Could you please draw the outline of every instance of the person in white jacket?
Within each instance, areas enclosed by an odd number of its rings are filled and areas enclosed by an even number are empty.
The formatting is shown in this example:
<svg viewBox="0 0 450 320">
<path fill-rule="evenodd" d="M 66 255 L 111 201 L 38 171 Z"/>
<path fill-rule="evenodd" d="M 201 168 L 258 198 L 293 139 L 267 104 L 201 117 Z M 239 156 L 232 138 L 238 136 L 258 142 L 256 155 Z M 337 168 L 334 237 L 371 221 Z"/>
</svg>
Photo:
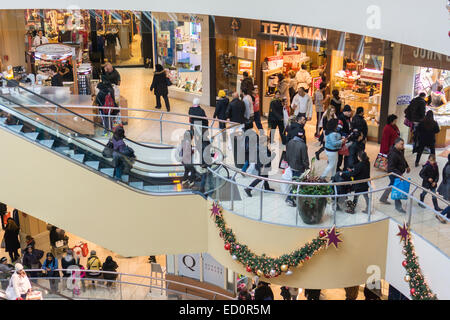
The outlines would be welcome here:
<svg viewBox="0 0 450 320">
<path fill-rule="evenodd" d="M 296 77 L 297 85 L 297 89 L 301 87 L 306 88 L 304 89 L 309 89 L 312 81 L 312 78 L 309 72 L 306 70 L 307 68 L 305 64 L 302 64 L 301 69 L 297 72 Z"/>
<path fill-rule="evenodd" d="M 44 36 L 43 31 L 41 30 L 39 30 L 38 35 L 34 37 L 33 42 L 33 47 L 37 47 L 44 44 L 48 44 L 49 42 L 48 38 Z"/>
<path fill-rule="evenodd" d="M 295 96 L 292 102 L 291 108 L 294 110 L 294 115 L 297 116 L 303 116 L 309 121 L 311 120 L 313 109 L 313 105 L 311 97 L 309 96 L 303 87 L 299 87 L 298 92 Z"/>
<path fill-rule="evenodd" d="M 22 264 L 18 263 L 15 266 L 15 271 L 11 278 L 7 289 L 6 290 L 6 296 L 8 300 L 16 300 L 19 298 L 26 299 L 26 295 L 32 291 L 31 284 L 23 268 Z"/>
</svg>

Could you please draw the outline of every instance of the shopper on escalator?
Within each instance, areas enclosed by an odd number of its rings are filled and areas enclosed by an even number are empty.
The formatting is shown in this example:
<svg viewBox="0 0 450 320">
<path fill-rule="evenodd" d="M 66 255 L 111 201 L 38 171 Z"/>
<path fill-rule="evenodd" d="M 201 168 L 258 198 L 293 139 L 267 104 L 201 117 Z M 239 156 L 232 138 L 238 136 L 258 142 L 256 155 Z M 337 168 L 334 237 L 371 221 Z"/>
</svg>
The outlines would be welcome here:
<svg viewBox="0 0 450 320">
<path fill-rule="evenodd" d="M 116 129 L 111 140 L 113 147 L 113 162 L 115 170 L 114 175 L 115 179 L 121 179 L 122 174 L 125 167 L 124 159 L 124 155 L 126 151 L 126 145 L 124 141 L 125 136 L 123 128 L 119 126 Z"/>
<path fill-rule="evenodd" d="M 183 185 L 190 187 L 194 186 L 196 174 L 197 173 L 193 164 L 192 165 L 192 161 L 194 150 L 192 146 L 192 138 L 191 131 L 187 130 L 184 134 L 181 144 L 177 149 L 178 155 L 181 159 L 181 163 L 183 164 L 185 172 L 183 179 Z"/>
<path fill-rule="evenodd" d="M 115 261 L 113 260 L 111 256 L 108 256 L 103 264 L 102 269 L 103 271 L 116 272 L 119 267 Z M 117 274 L 111 273 L 103 273 L 103 278 L 106 280 L 111 280 L 115 281 L 117 278 Z M 112 286 L 112 282 L 111 281 L 107 281 L 106 284 L 107 287 L 111 287 Z"/>
</svg>

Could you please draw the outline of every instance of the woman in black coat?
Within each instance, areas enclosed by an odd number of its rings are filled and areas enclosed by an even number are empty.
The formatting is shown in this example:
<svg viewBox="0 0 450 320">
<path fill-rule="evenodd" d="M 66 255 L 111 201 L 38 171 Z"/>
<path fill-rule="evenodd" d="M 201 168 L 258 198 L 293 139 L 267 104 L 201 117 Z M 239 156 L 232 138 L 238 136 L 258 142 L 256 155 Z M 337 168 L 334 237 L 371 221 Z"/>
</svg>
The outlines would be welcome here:
<svg viewBox="0 0 450 320">
<path fill-rule="evenodd" d="M 415 164 L 416 167 L 418 167 L 423 151 L 425 147 L 430 147 L 430 154 L 435 154 L 435 147 L 436 135 L 440 130 L 438 123 L 434 119 L 433 115 L 433 111 L 429 110 L 426 114 L 424 120 L 419 124 L 417 128 L 418 136 L 418 143 L 417 154 Z"/>
<path fill-rule="evenodd" d="M 349 171 L 342 172 L 341 175 L 344 179 L 351 179 L 352 176 L 356 180 L 362 180 L 370 178 L 370 163 L 369 159 L 367 155 L 364 151 L 359 151 L 358 156 L 359 162 L 355 166 L 353 170 Z M 354 184 L 352 189 L 355 193 L 366 192 L 368 191 L 368 182 Z M 351 207 L 345 212 L 353 214 L 358 201 L 359 195 L 355 195 Z M 364 198 L 366 202 L 366 209 L 361 212 L 368 213 L 369 203 L 369 199 L 368 194 L 363 194 Z"/>
<path fill-rule="evenodd" d="M 111 256 L 108 256 L 102 266 L 102 270 L 104 271 L 117 272 L 115 271 L 119 268 L 118 267 L 117 263 L 113 260 Z M 117 274 L 105 273 L 103 273 L 103 278 L 107 280 L 116 280 L 117 276 Z M 112 284 L 113 283 L 108 281 L 106 285 L 108 287 L 110 287 Z"/>
<path fill-rule="evenodd" d="M 419 174 L 422 179 L 423 179 L 422 186 L 423 187 L 433 192 L 436 192 L 437 185 L 439 178 L 439 169 L 437 164 L 435 154 L 430 154 L 426 163 L 421 170 Z M 441 211 L 444 209 L 439 208 L 437 198 L 433 196 L 432 199 L 433 204 L 436 211 Z M 424 200 L 427 193 L 424 189 L 420 196 L 420 201 L 424 202 Z M 425 208 L 425 206 L 420 203 L 419 204 L 420 207 Z"/>
<path fill-rule="evenodd" d="M 5 244 L 5 251 L 8 252 L 12 263 L 19 259 L 19 255 L 18 250 L 20 248 L 20 244 L 18 236 L 19 236 L 19 228 L 12 218 L 9 218 L 7 222 L 7 226 L 6 227 L 4 236 Z"/>
<path fill-rule="evenodd" d="M 26 250 L 23 256 L 23 260 L 22 263 L 25 268 L 30 269 L 41 269 L 42 265 L 40 261 L 44 254 L 45 253 L 41 250 L 35 249 L 30 245 L 28 246 L 27 246 Z M 38 271 L 31 271 L 33 272 L 29 272 L 29 276 L 33 278 L 37 277 L 38 275 Z"/>
<path fill-rule="evenodd" d="M 167 111 L 170 111 L 170 105 L 168 97 L 168 85 L 171 85 L 170 80 L 167 78 L 166 73 L 162 65 L 158 64 L 155 67 L 155 71 L 152 83 L 149 91 L 154 91 L 156 98 L 156 102 L 157 104 L 156 109 L 161 109 L 161 95 L 164 99 Z"/>
</svg>

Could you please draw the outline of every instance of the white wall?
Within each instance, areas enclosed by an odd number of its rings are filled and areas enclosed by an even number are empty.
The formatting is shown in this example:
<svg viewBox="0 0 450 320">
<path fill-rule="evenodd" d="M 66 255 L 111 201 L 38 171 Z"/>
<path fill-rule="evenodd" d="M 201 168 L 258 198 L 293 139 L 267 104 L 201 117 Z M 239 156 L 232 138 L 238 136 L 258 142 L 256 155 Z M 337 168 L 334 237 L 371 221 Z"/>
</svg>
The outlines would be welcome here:
<svg viewBox="0 0 450 320">
<path fill-rule="evenodd" d="M 436 248 L 419 236 L 413 233 L 412 239 L 421 269 L 424 276 L 433 293 L 436 294 L 439 300 L 450 300 L 450 259 Z M 409 293 L 410 289 L 408 283 L 404 281 L 406 271 L 402 264 L 404 257 L 402 253 L 403 248 L 400 242 L 400 237 L 396 235 L 399 232 L 397 223 L 390 218 L 389 225 L 385 280 L 407 297 L 411 298 Z"/>
<path fill-rule="evenodd" d="M 397 125 L 400 131 L 402 138 L 407 141 L 409 128 L 403 125 L 405 119 L 404 115 L 404 111 L 408 105 L 397 106 L 397 97 L 403 95 L 410 95 L 413 99 L 414 83 L 414 66 L 400 64 L 401 52 L 401 45 L 397 44 L 394 44 L 392 64 L 391 84 L 389 102 L 389 114 L 394 114 L 398 116 Z"/>
<path fill-rule="evenodd" d="M 419 47 L 449 55 L 450 49 L 449 33 L 450 28 L 449 13 L 446 7 L 447 0 L 434 0 L 430 1 L 416 0 L 347 0 L 343 1 L 327 0 L 320 1 L 300 0 L 286 0 L 276 3 L 270 0 L 248 1 L 233 0 L 223 1 L 198 0 L 194 1 L 174 0 L 169 1 L 115 0 L 45 0 L 39 1 L 29 0 L 19 1 L 1 1 L 0 9 L 39 8 L 65 9 L 70 8 L 97 9 L 128 9 L 167 12 L 192 13 L 277 21 L 325 28 L 365 35 Z"/>
</svg>

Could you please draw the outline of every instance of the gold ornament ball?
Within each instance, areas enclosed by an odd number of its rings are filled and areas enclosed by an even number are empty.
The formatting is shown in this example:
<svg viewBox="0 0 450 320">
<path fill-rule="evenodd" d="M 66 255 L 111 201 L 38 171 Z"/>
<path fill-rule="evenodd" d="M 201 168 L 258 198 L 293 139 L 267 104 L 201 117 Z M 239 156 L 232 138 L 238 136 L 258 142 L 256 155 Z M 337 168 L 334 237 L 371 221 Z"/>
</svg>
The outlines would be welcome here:
<svg viewBox="0 0 450 320">
<path fill-rule="evenodd" d="M 410 280 L 410 276 L 408 275 L 407 274 L 404 278 L 405 282 L 409 282 Z"/>
<path fill-rule="evenodd" d="M 260 270 L 257 270 L 257 274 L 260 278 L 263 274 L 264 273 Z"/>
<path fill-rule="evenodd" d="M 281 271 L 284 272 L 286 272 L 288 270 L 288 266 L 286 265 L 282 265 L 281 267 Z"/>
</svg>

